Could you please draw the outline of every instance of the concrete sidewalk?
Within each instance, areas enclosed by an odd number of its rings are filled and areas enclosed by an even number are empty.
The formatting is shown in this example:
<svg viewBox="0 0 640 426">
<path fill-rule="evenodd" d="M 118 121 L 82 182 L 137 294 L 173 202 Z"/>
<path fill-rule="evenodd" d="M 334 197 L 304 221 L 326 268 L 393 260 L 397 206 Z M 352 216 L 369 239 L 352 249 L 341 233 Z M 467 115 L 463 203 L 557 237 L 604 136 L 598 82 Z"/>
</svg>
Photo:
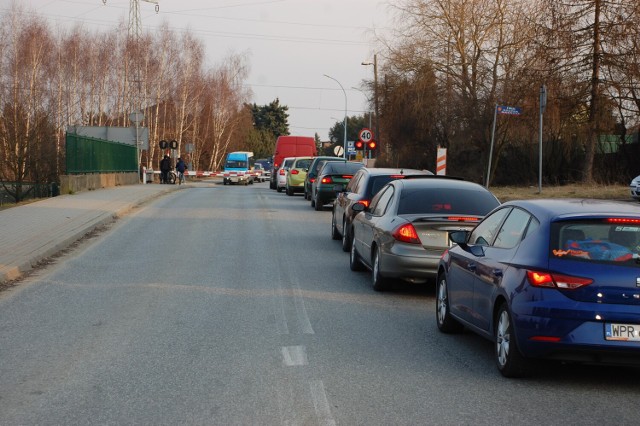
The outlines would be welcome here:
<svg viewBox="0 0 640 426">
<path fill-rule="evenodd" d="M 178 189 L 179 185 L 139 184 L 81 192 L 71 195 L 63 195 L 0 211 L 0 284 L 19 278 L 39 262 L 67 248 L 97 227 L 107 224 L 124 215 L 136 207 L 167 193 Z"/>
</svg>

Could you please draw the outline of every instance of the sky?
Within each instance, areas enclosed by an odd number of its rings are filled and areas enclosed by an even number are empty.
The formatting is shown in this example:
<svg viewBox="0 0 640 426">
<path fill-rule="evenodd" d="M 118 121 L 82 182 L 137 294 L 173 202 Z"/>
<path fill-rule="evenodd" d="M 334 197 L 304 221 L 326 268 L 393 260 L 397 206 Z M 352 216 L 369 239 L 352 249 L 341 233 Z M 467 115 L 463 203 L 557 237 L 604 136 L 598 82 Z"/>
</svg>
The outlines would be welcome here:
<svg viewBox="0 0 640 426">
<path fill-rule="evenodd" d="M 387 1 L 369 0 L 157 0 L 158 6 L 146 0 L 139 0 L 143 32 L 150 32 L 166 21 L 174 31 L 190 30 L 206 46 L 207 66 L 214 67 L 231 53 L 247 55 L 250 73 L 246 82 L 253 93 L 251 103 L 266 105 L 278 98 L 281 105 L 288 105 L 290 133 L 296 135 L 313 136 L 317 132 L 322 140 L 328 140 L 328 131 L 338 121 L 343 121 L 346 103 L 347 116 L 368 114 L 367 96 L 361 90 L 363 80 L 373 80 L 373 66 L 361 64 L 372 61 L 377 48 L 376 35 L 388 32 L 390 27 L 390 12 Z M 102 27 L 106 31 L 129 19 L 130 0 L 18 0 L 23 6 L 49 21 L 53 27 L 80 23 L 98 31 Z M 9 9 L 13 0 L 0 0 L 0 14 Z"/>
</svg>

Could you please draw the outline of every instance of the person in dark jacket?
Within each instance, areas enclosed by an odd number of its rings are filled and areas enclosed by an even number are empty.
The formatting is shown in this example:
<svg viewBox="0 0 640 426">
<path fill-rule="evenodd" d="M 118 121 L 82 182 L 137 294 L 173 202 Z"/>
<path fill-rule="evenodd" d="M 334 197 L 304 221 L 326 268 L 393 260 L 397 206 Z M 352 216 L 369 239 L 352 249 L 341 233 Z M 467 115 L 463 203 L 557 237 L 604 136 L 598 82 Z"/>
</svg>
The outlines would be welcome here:
<svg viewBox="0 0 640 426">
<path fill-rule="evenodd" d="M 186 163 L 181 159 L 183 158 L 179 157 L 178 158 L 176 165 L 176 170 L 178 173 L 178 181 L 181 185 L 184 181 L 184 173 L 186 169 Z"/>
<path fill-rule="evenodd" d="M 169 155 L 165 155 L 163 159 L 160 162 L 160 166 L 161 176 L 160 183 L 164 184 L 168 183 L 168 174 L 171 169 L 172 169 L 171 165 L 171 161 Z"/>
</svg>

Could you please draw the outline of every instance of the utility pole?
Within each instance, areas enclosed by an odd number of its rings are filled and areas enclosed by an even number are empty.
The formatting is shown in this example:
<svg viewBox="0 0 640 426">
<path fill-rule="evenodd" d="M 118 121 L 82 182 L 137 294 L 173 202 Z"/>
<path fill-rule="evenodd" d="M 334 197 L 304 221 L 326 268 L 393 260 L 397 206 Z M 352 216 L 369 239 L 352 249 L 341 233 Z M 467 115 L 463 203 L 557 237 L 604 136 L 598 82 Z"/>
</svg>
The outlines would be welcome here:
<svg viewBox="0 0 640 426">
<path fill-rule="evenodd" d="M 130 54 L 129 83 L 129 87 L 130 107 L 131 111 L 130 118 L 133 122 L 135 126 L 135 140 L 138 169 L 140 170 L 141 157 L 140 150 L 140 123 L 144 118 L 142 111 L 143 96 L 142 93 L 142 83 L 141 50 L 140 43 L 142 32 L 142 26 L 140 12 L 140 0 L 130 0 L 130 8 L 128 33 Z M 146 2 L 155 4 L 156 14 L 159 10 L 158 0 L 141 0 Z"/>
<path fill-rule="evenodd" d="M 374 80 L 374 107 L 376 119 L 375 126 L 375 137 L 378 143 L 379 149 L 381 149 L 381 137 L 379 129 L 379 107 L 378 84 L 378 71 L 377 54 L 374 54 L 373 58 L 373 62 L 366 61 L 361 63 L 361 65 L 369 66 L 371 65 L 373 66 Z"/>
</svg>

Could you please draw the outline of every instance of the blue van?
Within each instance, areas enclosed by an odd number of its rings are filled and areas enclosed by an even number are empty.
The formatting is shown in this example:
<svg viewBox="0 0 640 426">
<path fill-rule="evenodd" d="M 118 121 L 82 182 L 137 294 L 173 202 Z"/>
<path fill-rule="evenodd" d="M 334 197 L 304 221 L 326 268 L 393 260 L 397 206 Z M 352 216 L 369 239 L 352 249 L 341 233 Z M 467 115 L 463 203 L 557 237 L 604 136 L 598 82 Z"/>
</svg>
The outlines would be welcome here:
<svg viewBox="0 0 640 426">
<path fill-rule="evenodd" d="M 254 179 L 251 172 L 254 164 L 253 152 L 241 151 L 228 153 L 225 161 L 223 175 L 223 184 L 225 185 L 233 183 L 237 183 L 246 185 L 253 184 Z"/>
</svg>

